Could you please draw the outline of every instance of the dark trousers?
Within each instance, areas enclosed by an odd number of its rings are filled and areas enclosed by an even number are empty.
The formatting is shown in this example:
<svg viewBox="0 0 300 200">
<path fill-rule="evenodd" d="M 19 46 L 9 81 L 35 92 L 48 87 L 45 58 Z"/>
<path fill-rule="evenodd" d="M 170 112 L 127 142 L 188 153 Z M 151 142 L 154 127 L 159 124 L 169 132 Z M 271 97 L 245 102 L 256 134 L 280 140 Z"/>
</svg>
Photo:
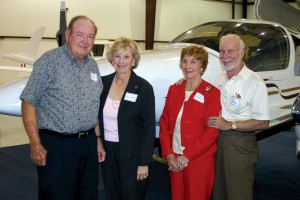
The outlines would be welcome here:
<svg viewBox="0 0 300 200">
<path fill-rule="evenodd" d="M 109 200 L 142 200 L 145 198 L 145 194 L 147 187 L 148 179 L 140 181 L 137 180 L 137 166 L 138 168 L 137 160 L 138 162 L 137 154 L 130 159 L 120 159 L 120 150 L 118 142 L 112 142 L 104 141 L 104 145 L 106 150 L 106 157 L 105 161 L 101 163 L 101 167 L 105 189 L 106 199 Z"/>
<path fill-rule="evenodd" d="M 47 151 L 46 166 L 42 167 L 38 166 L 37 169 L 38 173 L 39 195 L 39 200 L 98 200 L 98 177 L 99 170 L 97 148 L 97 140 L 95 134 L 91 134 L 84 138 L 66 138 L 44 134 L 40 130 L 40 135 L 41 141 Z"/>
<path fill-rule="evenodd" d="M 214 186 L 213 191 L 213 200 L 253 200 L 253 191 L 254 175 L 255 169 L 258 159 L 258 146 L 256 138 L 254 132 L 221 131 L 218 140 L 218 148 L 216 160 L 216 174 Z"/>
</svg>

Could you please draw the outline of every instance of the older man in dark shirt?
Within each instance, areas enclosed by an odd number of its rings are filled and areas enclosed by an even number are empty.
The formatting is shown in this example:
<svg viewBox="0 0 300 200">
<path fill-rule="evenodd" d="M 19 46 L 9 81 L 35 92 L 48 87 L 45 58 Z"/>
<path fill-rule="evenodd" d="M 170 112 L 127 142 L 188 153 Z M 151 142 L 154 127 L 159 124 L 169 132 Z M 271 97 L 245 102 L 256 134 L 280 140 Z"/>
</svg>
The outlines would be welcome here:
<svg viewBox="0 0 300 200">
<path fill-rule="evenodd" d="M 98 199 L 98 162 L 105 160 L 105 153 L 100 136 L 98 121 L 98 113 L 100 102 L 100 96 L 103 87 L 97 63 L 88 55 L 92 48 L 97 30 L 97 28 L 93 21 L 85 16 L 77 16 L 72 19 L 66 31 L 66 39 L 67 43 L 63 46 L 49 51 L 40 57 L 34 64 L 33 71 L 25 88 L 20 97 L 22 101 L 22 111 L 23 121 L 30 141 L 31 157 L 34 163 L 37 164 L 39 183 L 39 199 L 55 200 L 60 199 L 68 200 L 69 199 Z"/>
</svg>

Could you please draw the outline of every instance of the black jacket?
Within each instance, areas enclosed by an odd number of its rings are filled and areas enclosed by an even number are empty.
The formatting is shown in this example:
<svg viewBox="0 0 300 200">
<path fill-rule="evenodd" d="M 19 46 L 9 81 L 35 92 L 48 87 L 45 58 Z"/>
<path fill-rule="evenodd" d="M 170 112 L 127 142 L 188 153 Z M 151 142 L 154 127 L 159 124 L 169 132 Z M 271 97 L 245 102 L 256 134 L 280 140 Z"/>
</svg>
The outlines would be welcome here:
<svg viewBox="0 0 300 200">
<path fill-rule="evenodd" d="M 128 159 L 138 155 L 138 166 L 145 166 L 150 164 L 152 155 L 155 136 L 155 99 L 153 89 L 150 83 L 144 79 L 138 76 L 131 70 L 131 75 L 127 86 L 121 100 L 117 118 L 118 120 L 119 141 L 120 147 L 120 155 L 121 159 Z M 100 99 L 99 121 L 101 134 L 104 138 L 103 115 L 103 110 L 115 73 L 102 77 L 103 85 L 103 90 Z M 126 93 L 138 95 L 135 102 L 124 100 Z"/>
</svg>

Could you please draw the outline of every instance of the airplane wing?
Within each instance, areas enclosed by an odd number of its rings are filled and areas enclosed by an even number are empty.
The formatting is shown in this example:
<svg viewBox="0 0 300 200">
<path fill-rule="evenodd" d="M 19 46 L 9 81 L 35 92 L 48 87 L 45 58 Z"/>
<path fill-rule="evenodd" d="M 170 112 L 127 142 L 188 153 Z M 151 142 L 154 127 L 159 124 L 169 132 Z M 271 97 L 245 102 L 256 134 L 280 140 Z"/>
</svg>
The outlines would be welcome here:
<svg viewBox="0 0 300 200">
<path fill-rule="evenodd" d="M 41 27 L 37 30 L 36 30 L 24 48 L 20 53 L 15 53 L 5 54 L 3 57 L 7 59 L 15 61 L 26 64 L 32 66 L 34 63 L 36 59 L 35 56 L 39 46 L 41 40 L 44 32 L 45 31 L 45 27 Z"/>
<path fill-rule="evenodd" d="M 28 66 L 32 67 L 36 59 L 35 56 L 37 51 L 43 35 L 45 31 L 45 27 L 41 27 L 37 30 L 36 30 L 24 48 L 20 53 L 12 53 L 4 55 L 3 57 L 7 59 L 22 63 Z M 67 27 L 66 18 L 66 13 L 65 0 L 61 0 L 60 13 L 60 17 L 59 30 L 57 34 L 59 46 L 63 45 L 66 41 L 65 36 L 65 31 Z M 32 69 L 26 69 L 23 67 L 18 67 L 0 66 L 0 70 L 20 71 L 22 72 L 26 71 L 31 73 Z"/>
<path fill-rule="evenodd" d="M 7 66 L 0 66 L 0 70 L 14 71 L 21 72 L 32 72 L 32 67 L 21 67 Z"/>
<path fill-rule="evenodd" d="M 295 56 L 295 44 L 300 45 L 300 37 L 291 37 L 291 34 L 285 28 L 278 24 L 260 20 L 230 20 L 226 21 L 209 22 L 195 27 L 183 33 L 170 42 L 170 46 L 165 49 L 157 49 L 141 52 L 141 61 L 136 71 L 139 75 L 149 81 L 153 86 L 156 98 L 156 120 L 158 125 L 160 115 L 164 106 L 166 94 L 169 86 L 181 78 L 182 74 L 178 67 L 180 51 L 185 46 L 191 44 L 200 44 L 206 46 L 209 53 L 209 64 L 203 78 L 209 82 L 213 83 L 221 69 L 219 61 L 218 50 L 220 33 L 224 34 L 231 33 L 240 34 L 240 37 L 245 40 L 247 49 L 246 62 L 247 66 L 258 73 L 265 81 L 268 87 L 268 92 L 270 104 L 271 118 L 272 122 L 269 129 L 258 133 L 258 139 L 263 138 L 270 133 L 274 134 L 284 126 L 294 124 L 290 119 L 290 108 L 293 102 L 300 90 L 300 76 L 295 75 L 296 67 L 295 62 L 295 58 L 290 59 L 291 55 Z M 21 114 L 19 97 L 29 78 L 25 78 L 0 86 L 0 113 L 3 114 L 20 116 Z M 113 69 L 107 59 L 102 58 L 97 61 L 102 75 L 112 73 Z M 102 41 L 102 46 L 109 45 L 110 42 Z M 13 68 L 6 66 L 10 69 L 14 69 Z"/>
</svg>

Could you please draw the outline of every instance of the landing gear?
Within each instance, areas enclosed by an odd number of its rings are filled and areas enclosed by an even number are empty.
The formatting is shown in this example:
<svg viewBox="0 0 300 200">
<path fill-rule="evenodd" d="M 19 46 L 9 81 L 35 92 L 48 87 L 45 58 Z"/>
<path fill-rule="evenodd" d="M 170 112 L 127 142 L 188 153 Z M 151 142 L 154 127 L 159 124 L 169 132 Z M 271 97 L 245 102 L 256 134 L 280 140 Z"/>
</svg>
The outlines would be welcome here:
<svg viewBox="0 0 300 200">
<path fill-rule="evenodd" d="M 299 161 L 300 161 L 300 125 L 296 125 L 295 128 L 295 133 L 297 138 L 296 143 L 296 156 Z"/>
<path fill-rule="evenodd" d="M 296 143 L 296 156 L 299 161 L 300 161 L 300 124 L 299 126 L 300 120 L 300 95 L 299 95 L 294 102 L 292 106 L 291 112 L 292 110 L 292 115 L 294 119 L 295 122 L 299 124 L 296 124 L 295 126 L 295 133 L 297 138 Z"/>
</svg>

